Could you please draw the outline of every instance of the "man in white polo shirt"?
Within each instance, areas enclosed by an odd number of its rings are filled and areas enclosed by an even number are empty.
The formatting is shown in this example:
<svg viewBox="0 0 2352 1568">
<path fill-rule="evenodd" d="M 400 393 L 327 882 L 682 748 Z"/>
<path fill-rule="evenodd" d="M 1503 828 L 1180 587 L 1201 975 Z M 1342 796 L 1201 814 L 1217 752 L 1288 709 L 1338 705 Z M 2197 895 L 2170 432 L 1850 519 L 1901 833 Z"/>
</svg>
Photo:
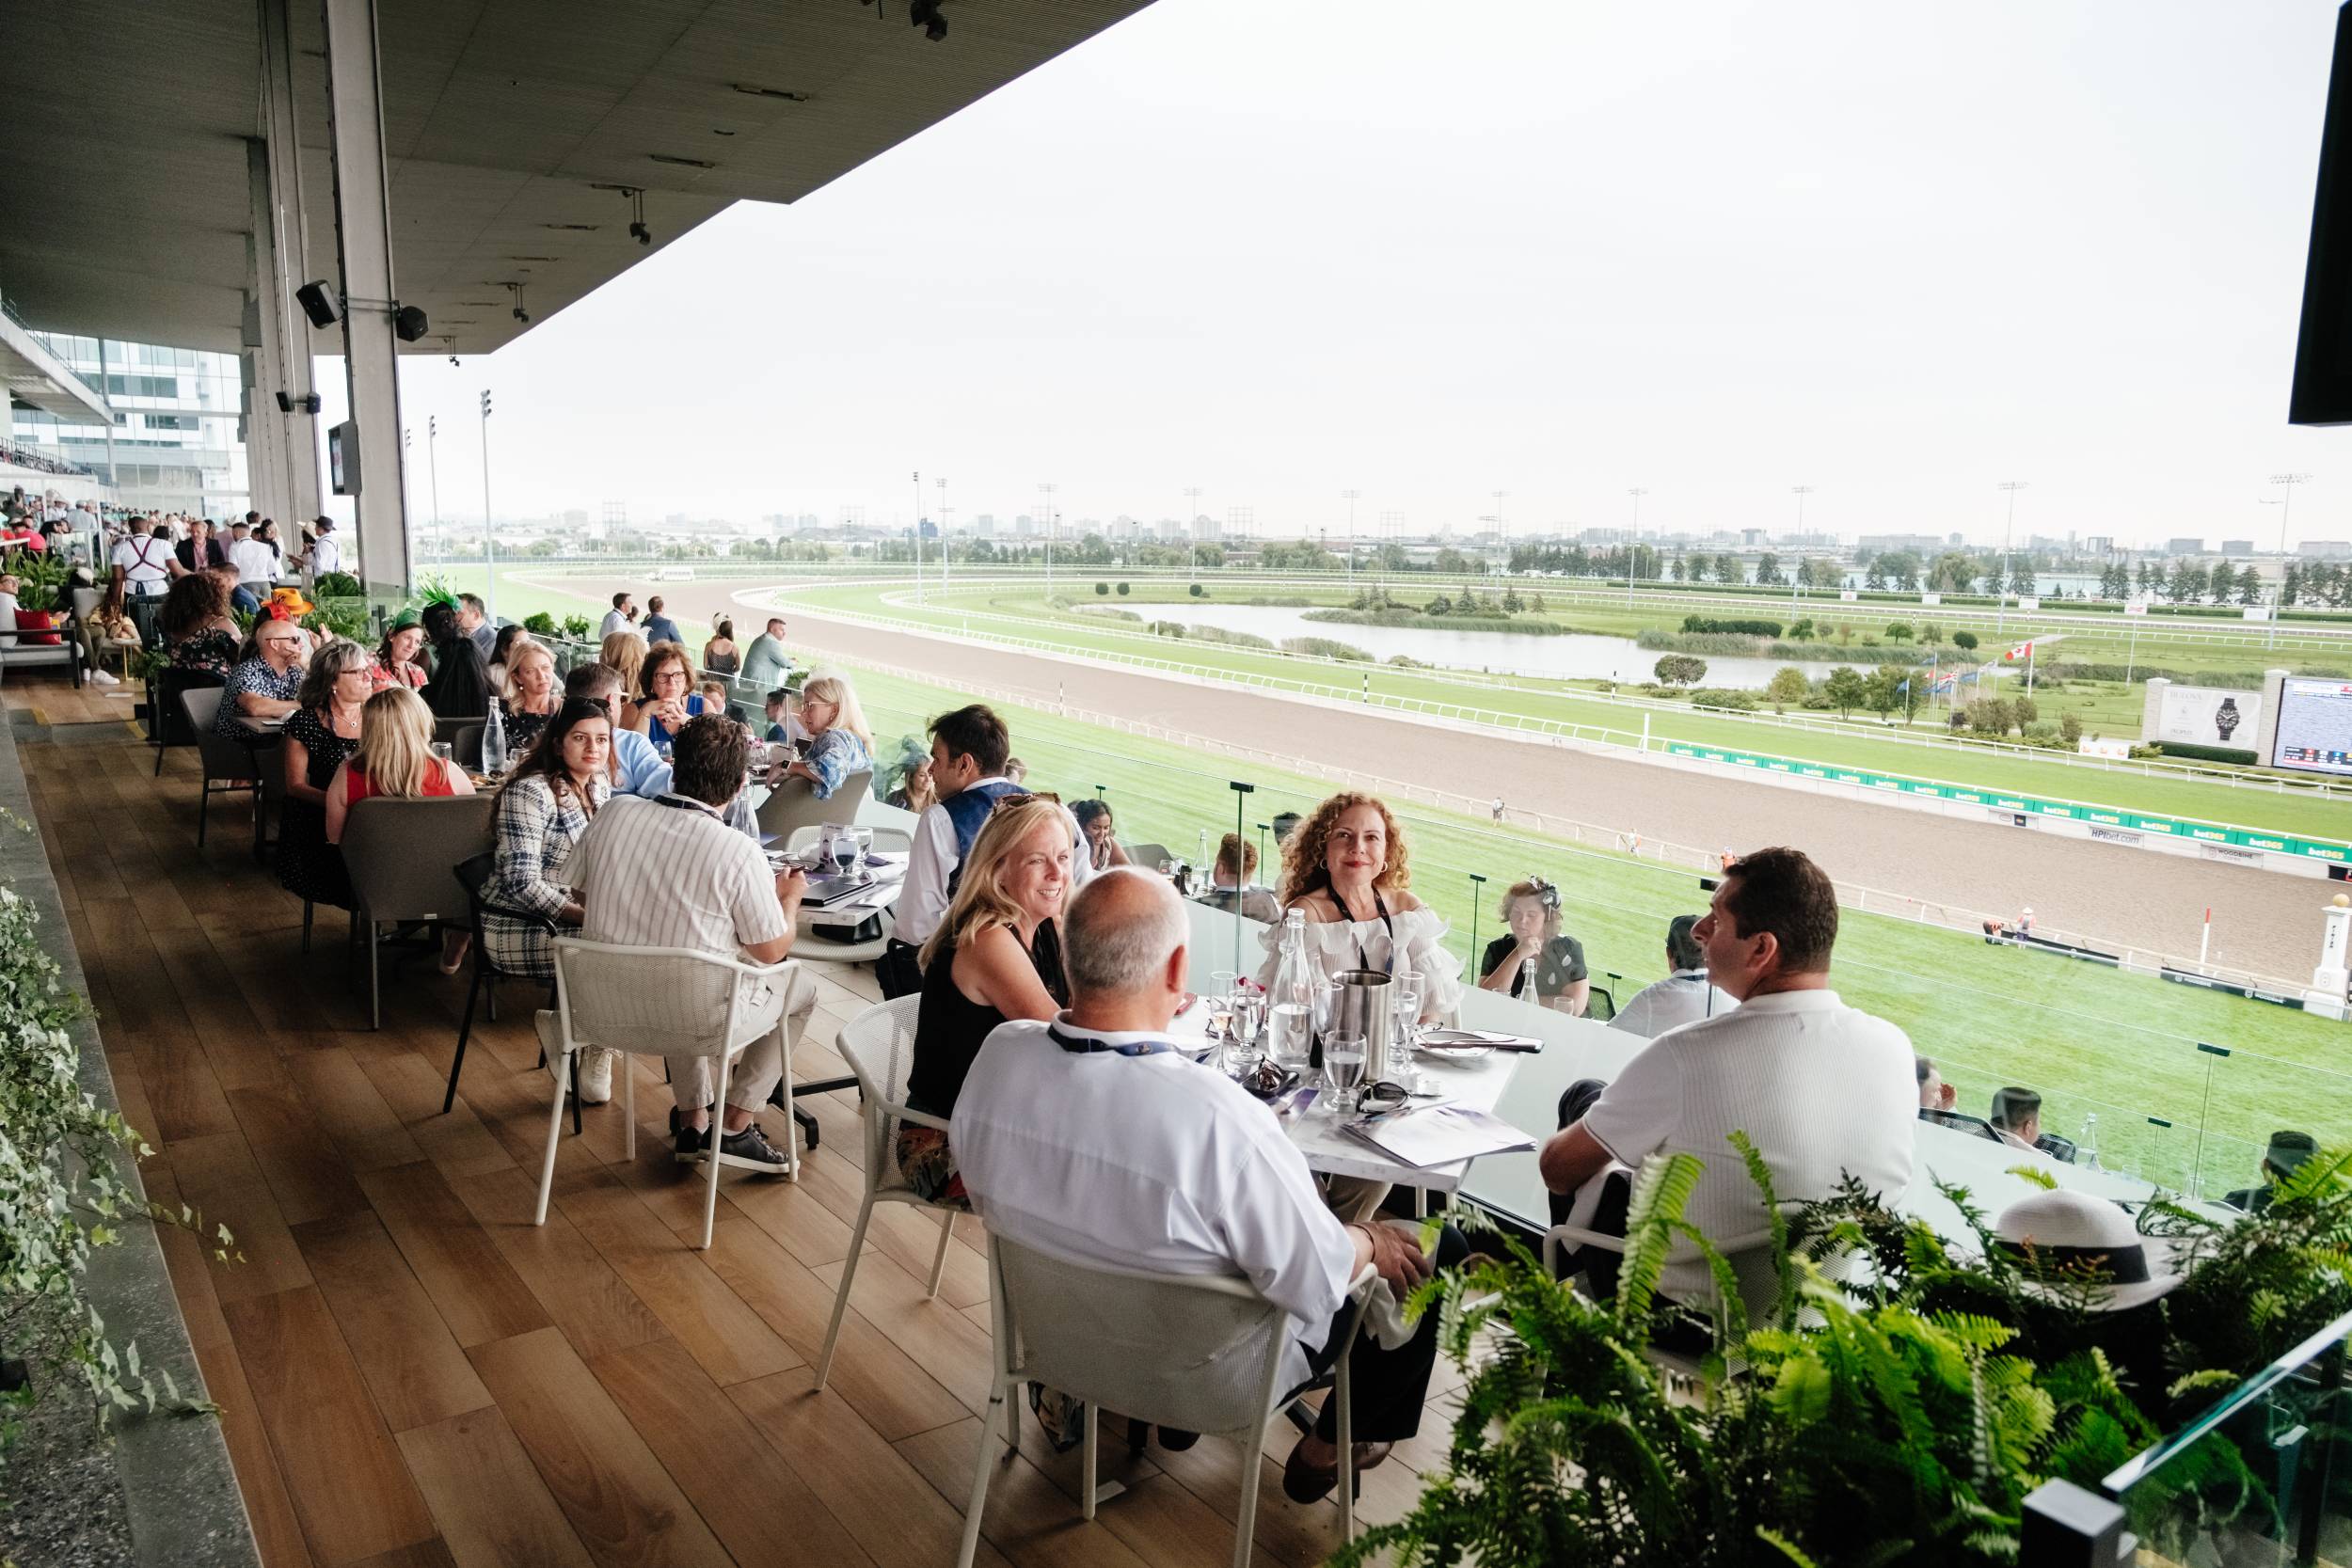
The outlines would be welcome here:
<svg viewBox="0 0 2352 1568">
<path fill-rule="evenodd" d="M 712 713 L 691 720 L 674 737 L 672 788 L 655 799 L 615 794 L 597 813 L 565 864 L 565 879 L 581 891 L 585 940 L 644 947 L 686 947 L 769 965 L 782 961 L 793 946 L 796 912 L 806 891 L 806 878 L 796 868 L 774 874 L 756 842 L 724 824 L 722 814 L 741 787 L 748 762 L 749 738 L 738 723 Z M 793 1158 L 771 1145 L 753 1117 L 780 1083 L 788 1055 L 815 1006 L 815 985 L 795 967 L 771 979 L 744 980 L 738 1034 L 757 1034 L 732 1069 L 717 1143 L 721 1163 L 775 1174 L 789 1173 Z M 675 1055 L 668 1058 L 675 1097 L 676 1157 L 694 1163 L 708 1156 L 714 1070 L 707 1056 Z"/>
<path fill-rule="evenodd" d="M 1573 1195 L 1615 1165 L 1637 1167 L 1653 1153 L 1690 1152 L 1707 1164 L 1683 1216 L 1718 1245 L 1764 1231 L 1769 1217 L 1729 1134 L 1743 1131 L 1762 1153 L 1782 1201 L 1824 1198 L 1848 1173 L 1892 1201 L 1909 1186 L 1917 1090 L 1911 1043 L 1899 1028 L 1845 1005 L 1827 983 L 1838 917 L 1835 889 L 1826 875 L 1800 850 L 1774 847 L 1733 862 L 1694 929 L 1709 977 L 1740 1005 L 1726 1014 L 1666 1030 L 1581 1107 L 1576 1085 L 1563 1103 L 1563 1129 L 1542 1149 L 1538 1166 L 1552 1194 Z M 1664 1293 L 1704 1310 L 1713 1302 L 1713 1285 L 1705 1261 L 1679 1249 L 1661 1277 Z"/>
</svg>

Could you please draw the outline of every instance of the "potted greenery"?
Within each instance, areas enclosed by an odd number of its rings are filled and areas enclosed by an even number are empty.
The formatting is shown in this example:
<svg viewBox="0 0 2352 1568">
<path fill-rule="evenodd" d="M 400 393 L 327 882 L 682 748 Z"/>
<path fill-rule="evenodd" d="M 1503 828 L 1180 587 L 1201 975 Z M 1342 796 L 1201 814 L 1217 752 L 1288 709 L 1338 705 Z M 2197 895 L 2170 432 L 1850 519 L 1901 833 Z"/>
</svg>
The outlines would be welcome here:
<svg viewBox="0 0 2352 1568">
<path fill-rule="evenodd" d="M 1468 1374 L 1446 1466 L 1429 1476 L 1415 1509 L 1395 1523 L 1371 1528 L 1338 1555 L 1343 1568 L 1383 1560 L 1406 1568 L 1671 1564 L 1677 1568 L 1769 1563 L 1994 1564 L 2015 1561 L 2024 1497 L 2052 1477 L 2090 1485 L 2155 1434 L 2094 1348 L 2046 1369 L 2016 1352 L 2018 1330 L 1991 1317 L 1922 1309 L 1900 1296 L 1852 1298 L 1775 1220 L 1769 1256 L 1783 1284 L 1771 1322 L 1746 1323 L 1728 1261 L 1679 1216 L 1703 1167 L 1681 1152 L 1648 1162 L 1636 1179 L 1618 1297 L 1597 1304 L 1556 1281 L 1516 1239 L 1416 1291 L 1414 1308 L 1444 1310 L 1443 1346 Z M 1686 1383 L 1661 1370 L 1648 1352 L 1655 1331 L 1679 1310 L 1655 1295 L 1667 1250 L 1679 1241 L 1694 1245 L 1724 1290 L 1701 1378 Z M 1733 1137 L 1753 1178 L 1772 1201 L 1768 1168 L 1743 1136 Z M 1817 1254 L 1868 1243 L 1851 1229 L 1834 1240 L 1817 1233 Z"/>
<path fill-rule="evenodd" d="M 190 1409 L 167 1371 L 143 1365 L 135 1343 L 118 1339 L 91 1308 L 82 1286 L 94 1249 L 120 1243 L 127 1225 L 141 1218 L 208 1230 L 193 1208 L 172 1210 L 145 1200 L 126 1172 L 151 1149 L 117 1112 L 101 1107 L 81 1086 L 73 1026 L 87 1014 L 87 1004 L 60 985 L 60 967 L 40 946 L 36 908 L 12 889 L 0 884 L 0 1358 L 14 1362 L 0 1406 L 0 1452 L 17 1433 L 22 1408 L 59 1386 L 78 1386 L 102 1415 L 160 1405 Z M 227 1228 L 213 1226 L 205 1244 L 221 1260 L 241 1258 Z M 0 825 L 29 832 L 23 820 L 0 812 Z"/>
<path fill-rule="evenodd" d="M 8 552 L 5 562 L 5 573 L 15 579 L 17 604 L 15 629 L 21 645 L 57 646 L 61 641 L 60 630 L 71 618 L 65 611 L 64 588 L 70 569 L 66 562 L 47 553 L 21 549 Z"/>
</svg>

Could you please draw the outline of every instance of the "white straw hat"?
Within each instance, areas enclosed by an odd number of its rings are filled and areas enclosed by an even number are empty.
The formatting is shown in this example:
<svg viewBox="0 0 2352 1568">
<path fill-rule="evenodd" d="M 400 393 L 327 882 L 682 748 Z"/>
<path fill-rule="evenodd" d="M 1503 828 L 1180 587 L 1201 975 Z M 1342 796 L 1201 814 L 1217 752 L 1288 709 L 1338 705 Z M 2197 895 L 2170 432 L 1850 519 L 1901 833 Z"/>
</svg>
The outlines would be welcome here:
<svg viewBox="0 0 2352 1568">
<path fill-rule="evenodd" d="M 2160 1239 L 2140 1235 L 2130 1215 L 2113 1202 L 2063 1189 L 2036 1192 L 2003 1210 L 1995 1223 L 1995 1235 L 2026 1270 L 2026 1291 L 2048 1301 L 2079 1297 L 2083 1284 L 2093 1285 L 2099 1310 L 2122 1311 L 2156 1299 L 2180 1284 L 2171 1249 Z"/>
</svg>

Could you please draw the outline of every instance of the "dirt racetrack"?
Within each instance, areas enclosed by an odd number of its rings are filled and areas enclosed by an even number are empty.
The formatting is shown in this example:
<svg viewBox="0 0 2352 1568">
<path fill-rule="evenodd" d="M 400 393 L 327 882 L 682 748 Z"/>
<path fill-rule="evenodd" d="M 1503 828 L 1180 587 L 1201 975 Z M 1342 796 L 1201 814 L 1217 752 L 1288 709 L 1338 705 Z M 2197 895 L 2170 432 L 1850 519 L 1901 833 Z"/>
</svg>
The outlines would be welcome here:
<svg viewBox="0 0 2352 1568">
<path fill-rule="evenodd" d="M 1683 845 L 1747 849 L 1779 842 L 1804 847 L 1836 879 L 1928 901 L 1993 911 L 2034 908 L 2038 927 L 2193 958 L 2204 909 L 2214 910 L 2213 962 L 2280 977 L 2305 976 L 2320 938 L 2320 910 L 2342 884 L 1867 803 L 1487 736 L 1439 730 L 1379 711 L 1355 713 L 1134 672 L 1040 657 L 945 637 L 880 630 L 796 607 L 787 610 L 790 641 L 958 680 L 1029 691 L 1050 704 L 1058 686 L 1072 704 L 1204 734 L 1249 734 L 1253 744 L 1311 759 L 1377 758 L 1376 772 L 1441 789 L 1502 796 L 1507 802 Z M 765 611 L 746 608 L 773 590 L 716 583 L 615 582 L 612 587 L 664 594 L 673 619 L 707 625 L 712 610 L 734 610 L 741 641 L 755 635 Z M 575 584 L 551 577 L 544 586 L 569 592 Z"/>
</svg>

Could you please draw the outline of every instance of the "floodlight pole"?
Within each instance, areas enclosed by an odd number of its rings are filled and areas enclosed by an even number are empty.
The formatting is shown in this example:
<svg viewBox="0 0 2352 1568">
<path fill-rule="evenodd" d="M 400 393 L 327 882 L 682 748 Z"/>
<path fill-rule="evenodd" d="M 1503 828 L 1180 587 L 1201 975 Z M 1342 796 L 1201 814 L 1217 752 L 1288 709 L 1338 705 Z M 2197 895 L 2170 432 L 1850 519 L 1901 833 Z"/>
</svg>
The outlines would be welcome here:
<svg viewBox="0 0 2352 1568">
<path fill-rule="evenodd" d="M 921 508 L 922 495 L 920 472 L 914 469 L 914 505 L 913 533 L 914 548 L 914 579 L 917 592 L 917 602 L 920 606 L 925 599 L 922 572 Z"/>
<path fill-rule="evenodd" d="M 1348 503 L 1348 585 L 1352 594 L 1354 558 L 1356 547 L 1356 503 L 1361 495 L 1360 489 L 1347 488 L 1340 493 Z"/>
<path fill-rule="evenodd" d="M 441 535 L 437 496 L 437 415 L 428 418 L 428 458 L 433 507 L 433 531 L 443 551 L 443 560 L 446 564 L 447 553 L 446 538 Z"/>
<path fill-rule="evenodd" d="M 1188 551 L 1188 568 L 1192 581 L 1198 581 L 1197 546 L 1197 520 L 1199 514 L 1199 499 L 1204 493 L 1199 486 L 1188 487 L 1183 492 L 1187 499 L 1187 515 L 1184 521 Z"/>
<path fill-rule="evenodd" d="M 947 591 L 952 570 L 952 553 L 947 522 L 949 512 L 946 498 L 947 480 L 944 477 L 938 477 L 934 481 L 939 493 L 939 526 L 942 537 L 941 562 L 941 577 L 943 592 Z"/>
<path fill-rule="evenodd" d="M 2008 499 L 2004 546 L 1999 564 L 2000 578 L 1998 588 L 1996 617 L 1996 638 L 2005 639 L 2006 604 L 2010 572 L 2010 557 L 2013 544 L 2013 532 L 2015 496 L 2018 490 L 2026 487 L 2029 482 L 1999 482 L 1997 487 L 2007 494 Z"/>
<path fill-rule="evenodd" d="M 2280 554 L 2283 560 L 2287 554 L 2293 487 L 2310 482 L 2311 475 L 2304 473 L 2283 473 L 2271 475 L 2268 483 L 2282 488 L 2281 503 L 2282 508 Z"/>
<path fill-rule="evenodd" d="M 480 391 L 482 434 L 483 479 L 485 500 L 485 561 L 487 584 L 485 596 L 488 615 L 492 623 L 496 623 L 496 583 L 494 540 L 494 528 L 491 517 L 490 473 L 487 441 L 487 427 L 492 409 L 492 392 L 486 388 Z"/>
<path fill-rule="evenodd" d="M 1043 483 L 1038 485 L 1039 492 L 1045 497 L 1043 508 L 1047 531 L 1045 539 L 1044 555 L 1048 597 L 1052 597 L 1053 582 L 1051 550 L 1054 528 L 1054 496 L 1059 487 L 1057 483 Z"/>
<path fill-rule="evenodd" d="M 1628 546 L 1628 594 L 1627 606 L 1629 610 L 1632 608 L 1639 537 L 1639 518 L 1642 498 L 1648 493 L 1646 487 L 1630 487 L 1627 492 L 1632 499 L 1632 525 Z"/>
<path fill-rule="evenodd" d="M 1797 499 L 1797 543 L 1794 547 L 1801 554 L 1804 547 L 1802 541 L 1804 530 L 1804 520 L 1806 497 L 1815 491 L 1816 486 L 1801 484 L 1790 487 Z M 1792 566 L 1790 572 L 1791 596 L 1791 614 L 1793 620 L 1798 608 L 1800 575 Z"/>
</svg>

